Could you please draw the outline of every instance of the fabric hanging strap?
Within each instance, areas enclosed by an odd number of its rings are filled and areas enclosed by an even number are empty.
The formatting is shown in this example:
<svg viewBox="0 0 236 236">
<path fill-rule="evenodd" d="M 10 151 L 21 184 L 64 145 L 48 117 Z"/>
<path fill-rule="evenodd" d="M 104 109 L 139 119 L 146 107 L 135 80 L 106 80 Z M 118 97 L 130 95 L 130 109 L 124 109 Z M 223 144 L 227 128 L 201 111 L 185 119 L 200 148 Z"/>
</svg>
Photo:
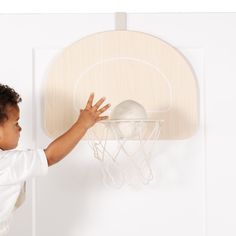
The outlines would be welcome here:
<svg viewBox="0 0 236 236">
<path fill-rule="evenodd" d="M 115 29 L 118 30 L 127 30 L 127 14 L 123 12 L 117 12 L 119 13 L 115 13 Z"/>
</svg>

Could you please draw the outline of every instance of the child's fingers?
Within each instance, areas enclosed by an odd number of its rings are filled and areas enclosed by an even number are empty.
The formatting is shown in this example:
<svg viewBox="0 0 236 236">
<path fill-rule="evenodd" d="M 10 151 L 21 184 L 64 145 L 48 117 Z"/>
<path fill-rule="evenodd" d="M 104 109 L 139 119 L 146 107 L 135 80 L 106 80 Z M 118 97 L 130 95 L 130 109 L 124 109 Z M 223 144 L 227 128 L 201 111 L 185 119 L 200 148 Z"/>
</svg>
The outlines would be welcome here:
<svg viewBox="0 0 236 236">
<path fill-rule="evenodd" d="M 85 109 L 90 109 L 92 106 L 93 101 L 94 97 L 94 93 L 91 93 L 90 95 Z"/>
<path fill-rule="evenodd" d="M 105 120 L 109 118 L 109 116 L 101 116 L 97 118 L 97 121 Z"/>
<path fill-rule="evenodd" d="M 105 100 L 105 97 L 104 97 L 100 99 L 99 99 L 97 103 L 93 106 L 92 110 L 94 111 L 98 111 L 97 110 Z"/>
<path fill-rule="evenodd" d="M 108 104 L 107 105 L 103 107 L 97 111 L 99 115 L 100 114 L 101 114 L 107 110 L 107 109 L 112 105 Z"/>
</svg>

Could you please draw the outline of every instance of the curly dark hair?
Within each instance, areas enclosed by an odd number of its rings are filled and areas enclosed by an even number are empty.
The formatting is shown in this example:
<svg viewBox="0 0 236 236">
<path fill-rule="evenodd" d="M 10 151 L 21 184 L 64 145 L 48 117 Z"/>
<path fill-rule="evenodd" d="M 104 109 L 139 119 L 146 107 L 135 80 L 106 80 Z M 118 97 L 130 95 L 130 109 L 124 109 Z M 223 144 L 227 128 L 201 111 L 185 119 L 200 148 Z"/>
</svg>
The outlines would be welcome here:
<svg viewBox="0 0 236 236">
<path fill-rule="evenodd" d="M 22 101 L 22 100 L 19 94 L 13 89 L 6 85 L 0 84 L 0 124 L 4 122 L 4 121 L 8 119 L 7 112 L 7 108 L 10 106 L 17 106 L 18 103 Z"/>
</svg>

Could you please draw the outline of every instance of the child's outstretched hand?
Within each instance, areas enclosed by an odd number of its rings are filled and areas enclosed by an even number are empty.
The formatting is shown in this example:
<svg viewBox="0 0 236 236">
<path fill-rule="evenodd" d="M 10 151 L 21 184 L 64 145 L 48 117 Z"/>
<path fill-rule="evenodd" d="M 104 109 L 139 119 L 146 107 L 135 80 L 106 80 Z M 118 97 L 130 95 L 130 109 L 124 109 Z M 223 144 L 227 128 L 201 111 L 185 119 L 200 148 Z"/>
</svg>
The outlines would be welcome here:
<svg viewBox="0 0 236 236">
<path fill-rule="evenodd" d="M 108 104 L 100 108 L 100 107 L 103 103 L 105 100 L 105 98 L 101 98 L 94 106 L 93 104 L 94 94 L 91 94 L 89 98 L 86 106 L 85 109 L 84 109 L 80 111 L 80 115 L 77 121 L 72 126 L 72 127 L 63 134 L 50 143 L 46 149 L 44 150 L 48 161 L 48 165 L 52 165 L 56 163 L 65 157 L 75 146 L 81 139 L 85 134 L 87 130 L 91 127 L 98 121 L 103 120 L 108 118 L 108 116 L 101 116 L 101 114 L 107 110 L 110 106 L 110 104 Z"/>
<path fill-rule="evenodd" d="M 89 98 L 86 106 L 85 109 L 81 110 L 80 111 L 80 115 L 78 119 L 78 122 L 84 127 L 82 128 L 88 129 L 94 125 L 97 122 L 101 120 L 104 120 L 108 118 L 108 116 L 101 116 L 101 114 L 107 110 L 110 106 L 110 104 L 108 104 L 100 108 L 100 107 L 103 103 L 105 100 L 105 98 L 104 97 L 98 100 L 96 104 L 94 105 L 93 106 L 94 93 L 92 93 Z"/>
</svg>

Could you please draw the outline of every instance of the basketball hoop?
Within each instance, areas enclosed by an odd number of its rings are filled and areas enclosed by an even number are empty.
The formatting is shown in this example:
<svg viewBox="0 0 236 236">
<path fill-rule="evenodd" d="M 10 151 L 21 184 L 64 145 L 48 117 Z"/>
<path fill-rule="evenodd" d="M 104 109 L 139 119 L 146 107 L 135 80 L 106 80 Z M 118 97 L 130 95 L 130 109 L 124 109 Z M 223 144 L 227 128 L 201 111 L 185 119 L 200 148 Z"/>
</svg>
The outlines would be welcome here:
<svg viewBox="0 0 236 236">
<path fill-rule="evenodd" d="M 91 129 L 89 132 L 90 137 L 89 144 L 93 151 L 93 154 L 96 159 L 100 161 L 103 173 L 103 181 L 105 185 L 111 186 L 117 188 L 123 187 L 124 183 L 129 183 L 131 168 L 133 169 L 132 174 L 144 184 L 148 184 L 153 178 L 152 170 L 149 163 L 153 146 L 159 138 L 163 120 L 132 120 L 110 120 L 98 122 L 96 125 L 102 125 L 105 134 L 102 139 Z M 114 141 L 107 141 L 110 135 L 115 137 Z M 147 128 L 152 125 L 151 132 L 147 135 Z M 126 135 L 123 135 L 123 130 L 129 128 L 129 131 L 125 130 Z M 116 145 L 113 145 L 115 141 Z"/>
</svg>

